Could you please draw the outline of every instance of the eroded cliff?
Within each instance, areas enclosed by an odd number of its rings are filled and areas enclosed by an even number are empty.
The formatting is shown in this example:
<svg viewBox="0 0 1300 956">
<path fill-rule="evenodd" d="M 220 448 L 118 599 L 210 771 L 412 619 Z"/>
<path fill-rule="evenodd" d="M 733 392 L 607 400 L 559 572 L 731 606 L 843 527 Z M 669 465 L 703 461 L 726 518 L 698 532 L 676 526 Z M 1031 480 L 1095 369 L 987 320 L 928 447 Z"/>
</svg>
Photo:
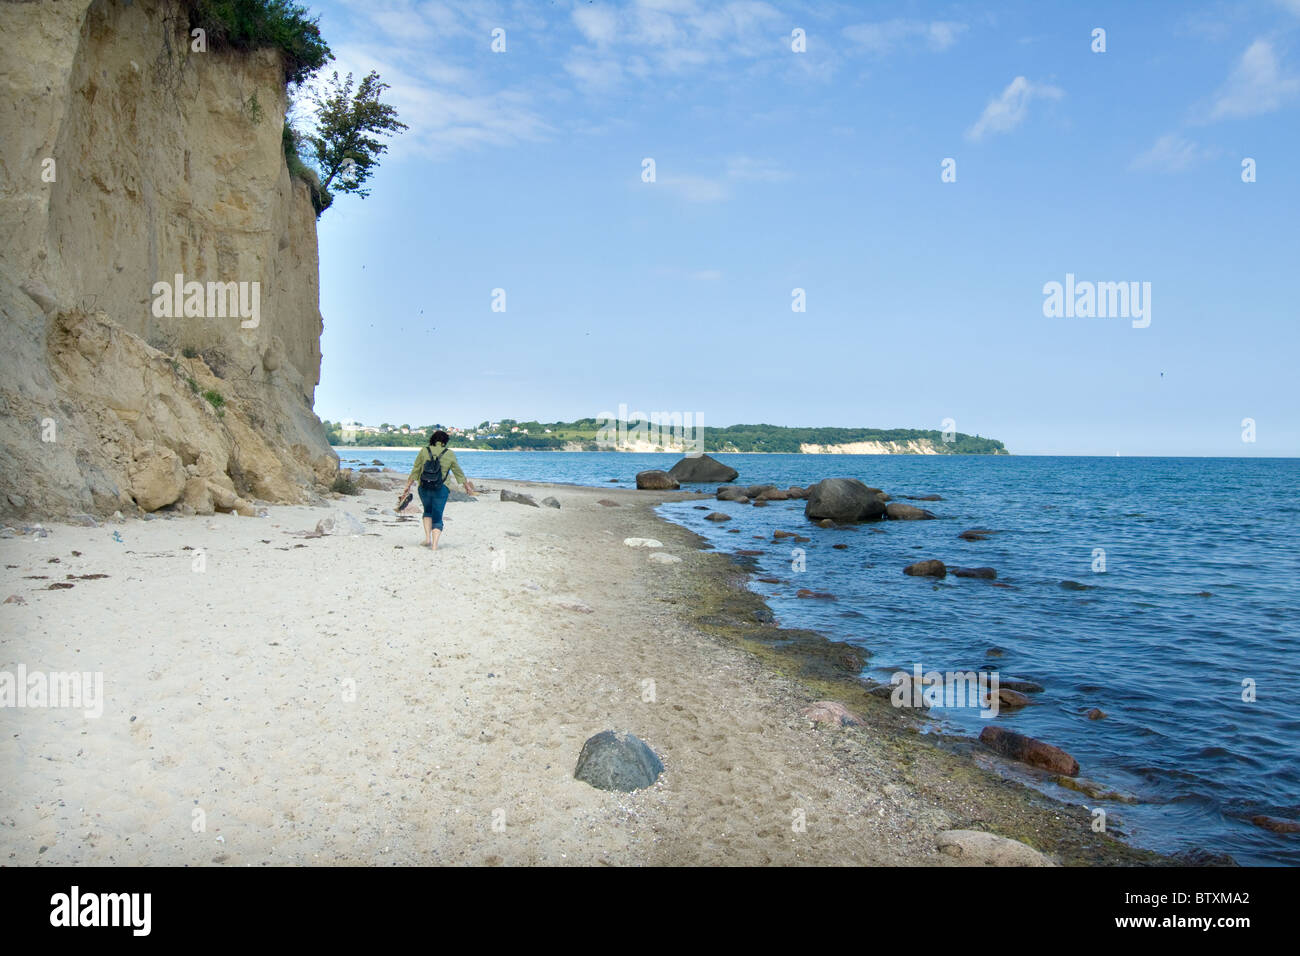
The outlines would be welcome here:
<svg viewBox="0 0 1300 956">
<path fill-rule="evenodd" d="M 319 284 L 315 213 L 305 184 L 289 176 L 281 143 L 286 96 L 280 53 L 192 51 L 188 19 L 180 4 L 166 0 L 0 3 L 0 142 L 0 316 L 0 514 L 39 517 L 179 507 L 248 511 L 254 499 L 295 503 L 327 488 L 339 466 L 312 408 L 320 367 Z M 163 306 L 178 275 L 204 292 L 183 288 L 180 314 Z M 258 307 L 253 318 L 237 309 L 239 283 Z"/>
</svg>

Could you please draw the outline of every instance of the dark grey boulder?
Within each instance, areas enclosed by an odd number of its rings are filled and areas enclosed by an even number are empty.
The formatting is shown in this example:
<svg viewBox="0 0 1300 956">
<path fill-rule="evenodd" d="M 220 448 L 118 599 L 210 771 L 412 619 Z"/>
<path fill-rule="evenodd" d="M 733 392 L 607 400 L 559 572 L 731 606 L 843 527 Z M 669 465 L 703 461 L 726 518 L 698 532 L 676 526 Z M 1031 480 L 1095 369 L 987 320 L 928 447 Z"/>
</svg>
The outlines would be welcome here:
<svg viewBox="0 0 1300 956">
<path fill-rule="evenodd" d="M 637 488 L 645 490 L 675 490 L 679 488 L 679 484 L 676 478 L 661 470 L 647 470 L 636 473 L 635 479 Z"/>
<path fill-rule="evenodd" d="M 856 479 L 846 478 L 829 478 L 810 487 L 804 515 L 811 520 L 829 519 L 841 522 L 879 520 L 886 515 L 886 505 L 880 490 L 868 486 Z"/>
<path fill-rule="evenodd" d="M 584 743 L 574 774 L 575 778 L 601 790 L 629 792 L 653 785 L 664 768 L 662 762 L 646 743 L 630 733 L 618 733 L 606 730 L 593 736 Z"/>
<path fill-rule="evenodd" d="M 734 481 L 738 476 L 738 471 L 709 456 L 701 454 L 697 456 L 687 456 L 675 463 L 667 472 L 680 483 L 706 483 Z"/>
<path fill-rule="evenodd" d="M 531 496 L 502 489 L 500 492 L 500 500 L 503 502 L 513 502 L 535 507 L 539 507 L 538 503 Z"/>
<path fill-rule="evenodd" d="M 886 515 L 891 520 L 927 520 L 937 518 L 934 513 L 921 508 L 896 502 L 891 502 L 886 505 Z"/>
<path fill-rule="evenodd" d="M 542 500 L 541 504 L 551 508 L 560 509 L 561 507 L 560 502 L 555 497 L 551 496 Z"/>
<path fill-rule="evenodd" d="M 979 567 L 969 568 L 959 567 L 951 570 L 952 574 L 957 577 L 967 578 L 990 579 L 994 579 L 998 576 L 995 569 L 991 567 Z"/>
</svg>

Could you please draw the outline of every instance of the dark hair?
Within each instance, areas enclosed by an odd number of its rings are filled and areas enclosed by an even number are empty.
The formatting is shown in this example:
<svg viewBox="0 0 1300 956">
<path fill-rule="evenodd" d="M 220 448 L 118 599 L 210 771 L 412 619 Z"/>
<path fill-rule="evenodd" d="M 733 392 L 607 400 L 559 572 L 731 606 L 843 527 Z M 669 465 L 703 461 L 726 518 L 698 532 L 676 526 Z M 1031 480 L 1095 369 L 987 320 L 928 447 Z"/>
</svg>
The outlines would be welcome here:
<svg viewBox="0 0 1300 956">
<path fill-rule="evenodd" d="M 446 431 L 439 429 L 432 432 L 429 437 L 429 445 L 440 444 L 447 444 L 449 441 L 449 436 Z"/>
</svg>

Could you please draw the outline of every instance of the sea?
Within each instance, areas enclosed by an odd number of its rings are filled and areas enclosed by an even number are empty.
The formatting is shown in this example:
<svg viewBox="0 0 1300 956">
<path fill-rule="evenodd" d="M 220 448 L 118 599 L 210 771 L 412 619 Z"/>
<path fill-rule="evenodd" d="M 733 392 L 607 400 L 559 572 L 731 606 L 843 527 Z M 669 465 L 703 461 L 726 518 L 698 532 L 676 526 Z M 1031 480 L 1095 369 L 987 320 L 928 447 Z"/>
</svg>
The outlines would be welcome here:
<svg viewBox="0 0 1300 956">
<path fill-rule="evenodd" d="M 1095 800 L 1037 777 L 1034 784 L 1057 798 L 1105 810 L 1108 831 L 1138 846 L 1169 853 L 1194 850 L 1227 855 L 1242 865 L 1300 865 L 1300 834 L 1276 834 L 1250 822 L 1255 815 L 1300 819 L 1300 459 L 978 456 L 714 455 L 740 472 L 737 484 L 807 485 L 828 477 L 855 477 L 894 496 L 938 494 L 943 500 L 906 502 L 935 512 L 937 520 L 880 522 L 847 530 L 818 528 L 803 517 L 804 501 L 772 502 L 768 507 L 710 502 L 733 520 L 706 522 L 698 501 L 663 504 L 659 514 L 698 533 L 721 551 L 758 549 L 750 587 L 765 598 L 781 626 L 808 628 L 861 647 L 871 655 L 862 676 L 886 683 L 894 673 L 988 670 L 1043 686 L 1031 706 L 994 717 L 998 725 L 1051 742 L 1079 759 L 1081 776 L 1137 801 Z M 456 451 L 468 476 L 631 488 L 640 470 L 670 467 L 680 456 L 668 454 Z M 932 557 L 954 566 L 996 568 L 997 580 L 906 577 L 904 566 Z M 937 707 L 930 712 L 944 731 L 975 736 L 989 721 L 975 706 Z M 340 447 L 339 456 L 408 470 L 416 453 Z M 975 527 L 997 532 L 980 541 L 961 540 L 958 533 Z M 797 532 L 811 541 L 772 540 L 776 529 Z M 799 588 L 835 595 L 833 600 L 796 598 Z"/>
</svg>

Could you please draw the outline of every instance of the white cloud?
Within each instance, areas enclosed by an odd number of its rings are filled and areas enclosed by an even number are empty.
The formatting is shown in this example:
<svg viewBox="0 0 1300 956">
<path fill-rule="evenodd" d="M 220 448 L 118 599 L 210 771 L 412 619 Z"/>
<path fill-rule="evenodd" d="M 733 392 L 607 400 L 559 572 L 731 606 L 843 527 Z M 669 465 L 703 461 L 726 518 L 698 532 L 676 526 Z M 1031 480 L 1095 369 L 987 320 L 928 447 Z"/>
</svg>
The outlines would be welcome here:
<svg viewBox="0 0 1300 956">
<path fill-rule="evenodd" d="M 1206 121 L 1255 115 L 1275 111 L 1300 91 L 1300 78 L 1285 73 L 1270 41 L 1258 38 L 1247 49 L 1221 89 L 1214 96 Z"/>
<path fill-rule="evenodd" d="M 895 19 L 887 21 L 856 24 L 844 28 L 842 32 L 847 38 L 872 53 L 883 55 L 903 47 L 922 44 L 935 51 L 942 52 L 955 44 L 959 35 L 967 29 L 966 24 L 950 21 L 929 21 L 902 19 Z"/>
<path fill-rule="evenodd" d="M 1162 136 L 1147 150 L 1135 158 L 1131 164 L 1131 169 L 1151 169 L 1174 172 L 1181 171 L 1210 156 L 1210 152 L 1177 134 L 1170 133 Z"/>
<path fill-rule="evenodd" d="M 978 140 L 991 133 L 1007 133 L 1021 124 L 1026 119 L 1029 103 L 1035 99 L 1059 99 L 1065 94 L 1060 88 L 1050 85 L 1033 83 L 1022 76 L 1016 76 L 1001 94 L 990 101 L 978 120 L 967 132 L 967 139 Z"/>
<path fill-rule="evenodd" d="M 730 199 L 737 184 L 758 182 L 767 183 L 781 182 L 790 179 L 790 174 L 774 162 L 745 156 L 738 156 L 727 160 L 723 174 L 716 176 L 706 176 L 687 174 L 672 176 L 659 176 L 658 182 L 680 197 L 692 202 L 720 202 Z"/>
<path fill-rule="evenodd" d="M 573 12 L 572 17 L 577 28 L 589 42 L 601 45 L 612 43 L 618 35 L 618 14 L 608 7 L 597 5 L 577 6 Z"/>
</svg>

